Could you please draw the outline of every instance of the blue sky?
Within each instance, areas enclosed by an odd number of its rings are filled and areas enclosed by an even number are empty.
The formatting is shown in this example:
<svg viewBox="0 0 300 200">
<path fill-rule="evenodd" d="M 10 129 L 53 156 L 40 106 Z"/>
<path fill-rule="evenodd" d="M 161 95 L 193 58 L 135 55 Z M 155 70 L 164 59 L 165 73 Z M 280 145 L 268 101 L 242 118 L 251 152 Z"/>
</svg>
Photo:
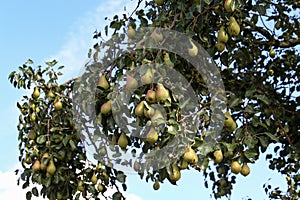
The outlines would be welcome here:
<svg viewBox="0 0 300 200">
<path fill-rule="evenodd" d="M 18 166 L 18 143 L 17 138 L 18 134 L 16 126 L 18 121 L 18 112 L 16 107 L 16 103 L 26 92 L 22 90 L 18 91 L 11 86 L 7 78 L 9 73 L 30 58 L 38 65 L 53 59 L 57 59 L 61 65 L 66 65 L 64 79 L 77 76 L 81 68 L 85 61 L 88 50 L 94 42 L 92 38 L 93 33 L 96 29 L 101 30 L 108 22 L 103 20 L 105 16 L 111 17 L 117 13 L 122 13 L 124 5 L 129 4 L 127 8 L 132 10 L 134 2 L 128 0 L 102 1 L 85 0 L 65 1 L 58 0 L 46 1 L 20 1 L 12 0 L 2 2 L 0 8 L 0 53 L 1 57 L 0 62 L 0 82 L 2 95 L 0 107 L 0 189 L 0 199 L 16 199 L 25 200 L 25 192 L 16 186 L 16 176 L 12 173 Z M 153 191 L 152 184 L 141 181 L 137 175 L 128 175 L 128 181 L 129 189 L 127 192 L 131 200 L 174 199 L 192 198 L 199 199 L 210 199 L 209 194 L 210 190 L 205 188 L 201 174 L 190 171 L 183 171 L 182 178 L 178 183 L 178 187 L 172 186 L 168 183 L 161 185 L 160 191 Z M 284 182 L 284 178 L 274 172 L 270 171 L 262 155 L 257 163 L 250 166 L 252 171 L 248 177 L 244 177 L 238 176 L 237 183 L 234 187 L 231 199 L 242 199 L 248 196 L 254 199 L 267 199 L 262 186 L 269 178 L 272 178 L 271 182 L 276 186 L 282 186 Z"/>
</svg>

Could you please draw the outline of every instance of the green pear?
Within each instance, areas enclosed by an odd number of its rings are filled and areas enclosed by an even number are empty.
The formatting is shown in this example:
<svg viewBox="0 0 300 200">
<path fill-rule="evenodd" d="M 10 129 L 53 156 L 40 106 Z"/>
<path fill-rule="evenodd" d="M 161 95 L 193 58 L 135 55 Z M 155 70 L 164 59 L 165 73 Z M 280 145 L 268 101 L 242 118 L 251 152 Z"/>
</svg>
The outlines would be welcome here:
<svg viewBox="0 0 300 200">
<path fill-rule="evenodd" d="M 83 183 L 82 179 L 81 181 L 80 179 L 77 185 L 77 187 L 78 191 L 83 192 L 85 189 Z"/>
<path fill-rule="evenodd" d="M 136 34 L 135 28 L 134 30 L 132 26 L 128 26 L 127 35 L 130 39 L 134 38 Z"/>
<path fill-rule="evenodd" d="M 152 36 L 156 42 L 161 42 L 163 39 L 163 34 L 161 33 L 157 33 L 155 30 L 152 35 Z"/>
<path fill-rule="evenodd" d="M 218 42 L 225 43 L 223 44 L 227 43 L 228 39 L 228 35 L 225 30 L 224 27 L 225 26 L 222 26 L 219 31 L 218 34 Z"/>
<path fill-rule="evenodd" d="M 120 148 L 124 150 L 124 148 L 125 150 L 128 144 L 128 140 L 126 134 L 122 132 L 118 140 L 118 144 L 120 147 Z"/>
<path fill-rule="evenodd" d="M 35 86 L 34 91 L 32 95 L 33 98 L 35 99 L 39 98 L 40 94 L 39 89 L 40 88 L 36 87 Z"/>
<path fill-rule="evenodd" d="M 51 89 L 50 89 L 48 93 L 47 94 L 48 97 L 50 98 L 54 98 L 55 96 Z"/>
<path fill-rule="evenodd" d="M 49 156 L 49 154 L 48 153 L 44 153 L 41 158 L 40 166 L 41 170 L 45 171 L 47 168 L 48 167 L 44 164 L 45 158 L 46 160 Z"/>
<path fill-rule="evenodd" d="M 214 155 L 214 159 L 215 163 L 220 163 L 223 159 L 223 154 L 221 150 L 217 150 L 212 154 Z"/>
<path fill-rule="evenodd" d="M 105 189 L 104 188 L 102 184 L 100 182 L 97 187 L 98 191 L 101 192 Z"/>
<path fill-rule="evenodd" d="M 105 76 L 106 75 L 102 75 L 99 80 L 97 86 L 98 86 L 104 89 L 105 90 L 107 90 L 109 88 L 109 84 Z"/>
<path fill-rule="evenodd" d="M 198 49 L 196 45 L 190 40 L 190 42 L 192 46 L 193 47 L 188 49 L 188 54 L 192 57 L 193 57 L 197 56 L 198 52 Z"/>
<path fill-rule="evenodd" d="M 168 53 L 165 53 L 163 58 L 164 60 L 164 62 L 168 67 L 173 68 L 174 67 L 174 63 L 171 61 Z"/>
<path fill-rule="evenodd" d="M 102 105 L 100 109 L 100 112 L 105 115 L 111 112 L 112 108 L 111 104 L 112 106 L 112 100 L 111 99 L 109 100 Z"/>
<path fill-rule="evenodd" d="M 173 173 L 168 175 L 170 176 L 169 177 L 172 182 L 174 182 L 178 181 L 181 177 L 181 173 L 179 167 L 178 168 L 177 163 L 173 163 L 172 166 L 173 169 Z"/>
<path fill-rule="evenodd" d="M 54 162 L 51 158 L 47 167 L 46 172 L 52 176 L 55 172 L 56 170 L 56 166 L 55 168 Z"/>
<path fill-rule="evenodd" d="M 155 3 L 160 6 L 161 5 L 163 4 L 164 0 L 155 0 Z"/>
<path fill-rule="evenodd" d="M 156 94 L 156 98 L 158 102 L 163 101 L 164 101 L 170 98 L 170 96 L 169 92 L 162 84 L 158 83 L 157 86 Z"/>
<path fill-rule="evenodd" d="M 240 31 L 240 27 L 236 20 L 232 15 L 230 18 L 230 23 L 228 29 L 228 31 L 229 35 L 234 36 L 235 36 L 239 35 Z"/>
<path fill-rule="evenodd" d="M 144 108 L 144 116 L 148 118 L 150 118 L 155 114 L 155 110 L 150 106 L 148 108 Z"/>
<path fill-rule="evenodd" d="M 226 112 L 225 114 L 225 118 L 224 125 L 229 131 L 233 132 L 236 128 L 237 126 L 235 122 L 232 118 L 229 112 Z"/>
<path fill-rule="evenodd" d="M 144 101 L 142 101 L 136 106 L 135 111 L 135 115 L 140 116 L 142 116 L 144 113 L 144 109 L 145 105 L 144 107 Z"/>
<path fill-rule="evenodd" d="M 275 50 L 271 47 L 269 53 L 270 57 L 273 58 L 274 58 L 276 54 Z"/>
<path fill-rule="evenodd" d="M 91 178 L 91 182 L 95 185 L 98 181 L 98 179 L 95 173 L 94 173 Z"/>
<path fill-rule="evenodd" d="M 148 68 L 143 76 L 141 76 L 141 81 L 143 85 L 150 84 L 152 83 L 153 79 L 153 72 L 151 68 Z"/>
<path fill-rule="evenodd" d="M 225 44 L 221 42 L 218 41 L 215 46 L 218 52 L 220 52 L 224 51 L 225 47 Z"/>
<path fill-rule="evenodd" d="M 189 163 L 185 160 L 183 158 L 180 163 L 180 167 L 179 165 L 180 169 L 187 169 Z"/>
<path fill-rule="evenodd" d="M 250 169 L 248 165 L 246 164 L 248 163 L 244 163 L 241 168 L 241 174 L 244 176 L 248 176 L 250 173 Z"/>
<path fill-rule="evenodd" d="M 36 139 L 36 133 L 34 131 L 30 131 L 32 132 L 28 133 L 27 137 L 29 138 L 27 139 L 34 140 Z"/>
<path fill-rule="evenodd" d="M 30 116 L 30 119 L 33 123 L 36 119 L 36 114 L 34 113 L 33 112 Z"/>
<path fill-rule="evenodd" d="M 225 0 L 224 6 L 226 11 L 230 13 L 234 12 L 236 6 L 235 1 L 236 0 Z"/>
<path fill-rule="evenodd" d="M 138 83 L 137 80 L 132 77 L 133 76 L 127 75 L 126 82 L 126 88 L 130 90 L 135 89 L 138 87 Z"/>
<path fill-rule="evenodd" d="M 241 171 L 241 164 L 240 166 L 239 162 L 235 161 L 231 163 L 231 171 L 236 174 L 240 173 Z"/>
<path fill-rule="evenodd" d="M 150 143 L 155 143 L 158 139 L 158 132 L 154 129 L 156 128 L 151 127 L 149 131 L 146 136 L 146 141 Z"/>
<path fill-rule="evenodd" d="M 198 157 L 194 150 L 189 146 L 186 150 L 183 156 L 183 158 L 186 162 L 191 163 L 197 163 L 198 161 Z"/>
<path fill-rule="evenodd" d="M 156 190 L 158 190 L 160 187 L 160 182 L 159 184 L 158 180 L 156 180 L 153 185 L 153 189 Z"/>
</svg>

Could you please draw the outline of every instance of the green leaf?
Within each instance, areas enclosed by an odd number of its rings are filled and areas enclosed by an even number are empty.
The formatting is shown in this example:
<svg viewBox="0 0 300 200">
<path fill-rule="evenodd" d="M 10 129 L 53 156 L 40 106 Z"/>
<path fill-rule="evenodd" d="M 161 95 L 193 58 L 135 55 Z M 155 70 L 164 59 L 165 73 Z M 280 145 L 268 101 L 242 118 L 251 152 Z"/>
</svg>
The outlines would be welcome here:
<svg viewBox="0 0 300 200">
<path fill-rule="evenodd" d="M 277 137 L 272 134 L 268 132 L 264 132 L 260 134 L 265 134 L 266 135 L 272 140 L 278 142 L 279 140 Z"/>
<path fill-rule="evenodd" d="M 124 183 L 125 182 L 126 176 L 123 172 L 119 171 L 116 177 L 116 178 L 119 182 Z"/>
<path fill-rule="evenodd" d="M 38 197 L 39 196 L 38 191 L 36 187 L 32 188 L 32 193 L 33 195 Z"/>
<path fill-rule="evenodd" d="M 264 95 L 256 95 L 257 99 L 261 100 L 263 102 L 267 105 L 271 104 L 270 103 L 270 100 Z"/>
<path fill-rule="evenodd" d="M 268 142 L 265 138 L 264 136 L 262 136 L 258 137 L 258 138 L 260 142 L 263 147 L 267 147 L 269 143 Z"/>
<path fill-rule="evenodd" d="M 26 194 L 26 200 L 31 200 L 32 196 L 32 194 L 29 190 Z"/>
<path fill-rule="evenodd" d="M 37 142 L 38 144 L 42 144 L 46 142 L 46 135 L 42 135 L 37 138 Z"/>
</svg>

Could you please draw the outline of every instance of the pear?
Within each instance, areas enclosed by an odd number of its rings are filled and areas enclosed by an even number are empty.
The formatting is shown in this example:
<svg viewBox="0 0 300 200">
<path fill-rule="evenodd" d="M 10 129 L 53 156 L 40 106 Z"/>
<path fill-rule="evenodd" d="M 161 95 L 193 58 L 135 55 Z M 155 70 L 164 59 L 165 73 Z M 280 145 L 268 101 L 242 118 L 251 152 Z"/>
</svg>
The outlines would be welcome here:
<svg viewBox="0 0 300 200">
<path fill-rule="evenodd" d="M 77 185 L 77 187 L 78 191 L 83 192 L 85 190 L 83 184 L 83 182 L 84 181 L 80 180 Z"/>
<path fill-rule="evenodd" d="M 188 165 L 188 162 L 186 160 L 182 159 L 180 163 L 180 167 L 179 165 L 180 169 L 187 169 Z"/>
<path fill-rule="evenodd" d="M 135 160 L 133 167 L 135 171 L 139 171 L 140 170 L 140 166 L 138 162 L 136 161 Z"/>
<path fill-rule="evenodd" d="M 198 49 L 196 45 L 190 40 L 190 42 L 192 46 L 193 47 L 188 49 L 188 54 L 192 57 L 193 57 L 197 56 L 198 52 Z"/>
<path fill-rule="evenodd" d="M 160 182 L 159 184 L 158 180 L 156 180 L 153 185 L 153 189 L 156 190 L 158 190 L 160 187 Z"/>
<path fill-rule="evenodd" d="M 214 157 L 214 162 L 216 163 L 220 163 L 223 159 L 223 154 L 221 150 L 217 150 L 213 153 Z"/>
<path fill-rule="evenodd" d="M 130 90 L 135 89 L 138 87 L 138 83 L 137 80 L 132 77 L 133 76 L 127 75 L 126 82 L 126 88 Z"/>
<path fill-rule="evenodd" d="M 144 113 L 144 101 L 142 101 L 136 106 L 135 111 L 135 115 L 140 116 L 142 116 Z"/>
<path fill-rule="evenodd" d="M 100 109 L 100 112 L 105 115 L 111 112 L 112 108 L 111 103 L 112 105 L 112 100 L 111 99 L 109 100 L 102 105 Z"/>
<path fill-rule="evenodd" d="M 148 118 L 151 118 L 155 113 L 155 111 L 150 105 L 147 110 L 147 108 L 144 109 L 144 116 Z"/>
<path fill-rule="evenodd" d="M 102 75 L 99 80 L 97 85 L 105 90 L 107 90 L 109 88 L 109 84 L 105 76 L 106 75 Z"/>
<path fill-rule="evenodd" d="M 51 159 L 49 162 L 49 163 L 47 167 L 46 172 L 52 176 L 55 172 L 56 170 L 56 168 L 54 164 L 54 161 Z"/>
<path fill-rule="evenodd" d="M 174 174 L 169 174 L 169 177 L 172 182 L 174 182 L 178 181 L 181 177 L 181 173 L 179 168 L 178 167 L 176 163 L 174 163 L 173 165 L 172 163 L 173 173 Z"/>
<path fill-rule="evenodd" d="M 235 122 L 232 118 L 229 112 L 226 112 L 225 115 L 225 119 L 226 117 L 224 124 L 224 125 L 229 131 L 233 132 L 236 128 L 237 127 Z"/>
<path fill-rule="evenodd" d="M 102 179 L 107 186 L 109 183 L 109 177 L 106 172 L 102 172 L 104 173 L 101 175 L 103 175 L 103 179 Z"/>
<path fill-rule="evenodd" d="M 101 192 L 105 189 L 104 188 L 102 184 L 100 182 L 97 187 L 98 191 Z"/>
<path fill-rule="evenodd" d="M 134 38 L 136 34 L 135 28 L 134 30 L 132 26 L 128 26 L 127 35 L 130 39 Z"/>
<path fill-rule="evenodd" d="M 156 96 L 157 101 L 164 101 L 170 98 L 170 96 L 169 92 L 162 84 L 158 83 L 157 85 Z"/>
<path fill-rule="evenodd" d="M 146 136 L 146 141 L 150 143 L 155 143 L 158 139 L 158 132 L 154 129 L 156 128 L 151 127 L 149 131 Z"/>
<path fill-rule="evenodd" d="M 56 110 L 58 111 L 62 109 L 62 104 L 60 100 L 58 99 L 54 104 L 55 111 Z"/>
<path fill-rule="evenodd" d="M 155 124 L 156 124 L 158 119 L 164 119 L 164 118 L 160 110 L 155 110 L 155 111 L 152 117 L 151 118 L 151 122 Z"/>
<path fill-rule="evenodd" d="M 155 3 L 160 6 L 161 5 L 163 4 L 164 0 L 155 0 Z"/>
<path fill-rule="evenodd" d="M 184 160 L 189 163 L 194 163 L 198 162 L 198 157 L 194 150 L 189 146 L 186 150 L 183 156 L 183 160 Z"/>
<path fill-rule="evenodd" d="M 241 164 L 240 166 L 239 162 L 235 161 L 231 163 L 231 171 L 236 174 L 240 173 L 241 169 Z"/>
<path fill-rule="evenodd" d="M 234 36 L 235 36 L 239 35 L 240 31 L 240 27 L 236 20 L 232 15 L 230 18 L 230 23 L 228 29 L 228 31 L 229 35 Z"/>
<path fill-rule="evenodd" d="M 173 68 L 174 67 L 174 63 L 171 61 L 168 53 L 165 53 L 163 58 L 164 62 L 168 67 Z"/>
<path fill-rule="evenodd" d="M 225 31 L 224 26 L 222 26 L 219 31 L 218 34 L 218 42 L 225 43 L 223 44 L 227 43 L 228 39 L 228 35 Z"/>
<path fill-rule="evenodd" d="M 269 53 L 270 57 L 273 58 L 274 58 L 276 54 L 275 50 L 271 47 Z"/>
<path fill-rule="evenodd" d="M 33 171 L 36 172 L 40 170 L 41 168 L 40 161 L 38 160 L 36 160 L 32 166 Z"/>
<path fill-rule="evenodd" d="M 155 102 L 156 98 L 156 92 L 154 90 L 150 89 L 149 91 L 148 89 L 146 96 L 146 100 L 151 103 Z"/>
<path fill-rule="evenodd" d="M 236 5 L 235 4 L 235 0 L 225 0 L 224 6 L 226 11 L 230 13 L 234 12 Z"/>
<path fill-rule="evenodd" d="M 250 171 L 250 169 L 248 165 L 246 164 L 248 163 L 244 163 L 241 168 L 241 173 L 244 177 L 245 176 L 249 175 Z"/>
<path fill-rule="evenodd" d="M 221 42 L 218 41 L 215 46 L 218 52 L 220 52 L 224 51 L 225 47 L 225 44 Z"/>
<path fill-rule="evenodd" d="M 150 84 L 152 83 L 153 79 L 153 72 L 151 68 L 148 68 L 143 76 L 141 76 L 141 81 L 143 85 Z"/>
<path fill-rule="evenodd" d="M 155 31 L 154 31 L 152 36 L 156 42 L 161 42 L 163 39 L 163 34 L 162 33 L 158 33 Z"/>
<path fill-rule="evenodd" d="M 34 91 L 32 95 L 33 98 L 35 99 L 39 98 L 40 94 L 39 89 L 40 88 L 36 87 L 35 86 Z"/>
<path fill-rule="evenodd" d="M 118 145 L 119 145 L 121 149 L 125 150 L 128 144 L 128 140 L 126 134 L 122 132 L 118 140 Z"/>
<path fill-rule="evenodd" d="M 48 98 L 54 98 L 55 96 L 51 89 L 50 89 L 48 93 L 47 94 Z"/>
<path fill-rule="evenodd" d="M 48 153 L 44 153 L 41 158 L 40 166 L 41 170 L 46 170 L 47 166 L 44 164 L 44 160 L 48 158 L 49 156 L 49 154 Z"/>
<path fill-rule="evenodd" d="M 97 183 L 98 179 L 95 173 L 94 173 L 91 178 L 91 182 L 95 185 Z"/>
<path fill-rule="evenodd" d="M 30 131 L 32 132 L 28 133 L 27 137 L 29 138 L 27 139 L 34 140 L 36 139 L 36 133 L 34 131 Z"/>
</svg>

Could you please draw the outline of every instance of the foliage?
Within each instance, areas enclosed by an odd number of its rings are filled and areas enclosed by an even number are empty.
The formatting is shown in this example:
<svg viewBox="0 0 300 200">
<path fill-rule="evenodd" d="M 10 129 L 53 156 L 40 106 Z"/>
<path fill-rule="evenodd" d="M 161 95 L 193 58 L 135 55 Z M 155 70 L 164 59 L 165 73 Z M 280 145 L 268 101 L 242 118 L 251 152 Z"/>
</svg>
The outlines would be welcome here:
<svg viewBox="0 0 300 200">
<path fill-rule="evenodd" d="M 115 148 L 122 133 L 110 111 L 103 113 L 101 107 L 110 99 L 114 99 L 113 86 L 118 84 L 126 87 L 119 78 L 129 73 L 135 67 L 146 63 L 151 66 L 155 63 L 169 65 L 184 76 L 191 84 L 198 97 L 202 111 L 201 122 L 197 128 L 197 133 L 190 144 L 200 159 L 188 162 L 188 169 L 193 168 L 204 174 L 206 188 L 209 180 L 213 182 L 212 191 L 215 198 L 229 196 L 237 175 L 229 170 L 233 161 L 243 164 L 256 162 L 260 154 L 266 150 L 271 143 L 277 143 L 273 154 L 267 155 L 266 159 L 270 162 L 269 168 L 287 176 L 288 191 L 282 191 L 267 184 L 263 187 L 270 198 L 299 199 L 300 170 L 300 128 L 299 93 L 300 89 L 299 46 L 300 42 L 299 19 L 299 3 L 290 0 L 276 1 L 258 0 L 220 1 L 200 0 L 186 1 L 182 0 L 158 2 L 138 0 L 136 9 L 131 15 L 115 16 L 105 28 L 105 36 L 111 30 L 114 38 L 104 43 L 101 32 L 96 32 L 93 38 L 101 40 L 90 51 L 88 56 L 92 59 L 86 70 L 86 75 L 80 79 L 73 79 L 63 84 L 58 84 L 60 72 L 56 70 L 56 61 L 48 62 L 46 67 L 33 67 L 30 60 L 8 76 L 14 87 L 28 89 L 35 87 L 40 91 L 40 97 L 26 96 L 17 105 L 21 112 L 18 125 L 19 137 L 20 160 L 24 169 L 21 174 L 24 189 L 33 182 L 42 185 L 41 194 L 51 199 L 64 199 L 82 196 L 87 198 L 92 197 L 96 199 L 109 187 L 115 187 L 117 192 L 110 198 L 115 199 L 124 198 L 118 186 L 119 182 L 126 191 L 126 175 L 121 171 L 114 169 L 112 165 L 95 165 L 87 160 L 83 135 L 79 134 L 82 127 L 76 127 L 72 110 L 76 106 L 72 100 L 74 96 L 95 90 L 95 100 L 87 99 L 80 105 L 83 112 L 89 114 L 89 105 L 94 105 L 101 132 L 110 140 L 109 148 L 120 154 L 124 150 Z M 204 157 L 199 155 L 206 150 L 203 141 L 206 137 L 205 131 L 211 122 L 210 109 L 211 96 L 203 78 L 185 59 L 171 52 L 153 49 L 137 49 L 116 58 L 112 51 L 110 42 L 126 38 L 126 26 L 131 26 L 132 31 L 147 27 L 152 27 L 151 36 L 158 43 L 164 43 L 164 39 L 158 39 L 156 26 L 184 33 L 200 44 L 217 63 L 226 90 L 227 108 L 230 114 L 226 119 L 231 119 L 230 126 L 225 125 L 218 142 Z M 149 152 L 162 148 L 168 144 L 182 129 L 180 107 L 169 87 L 170 96 L 167 100 L 158 102 L 167 113 L 156 121 L 156 126 L 163 126 L 154 142 L 128 134 L 123 140 L 128 140 L 127 149 Z M 172 165 L 148 173 L 140 172 L 141 178 L 156 183 L 167 180 L 176 185 L 175 176 L 180 175 L 180 170 L 185 170 L 182 164 L 186 162 L 182 153 Z M 135 122 L 142 126 L 147 125 L 149 118 L 143 112 L 140 117 L 134 114 L 134 109 L 143 100 L 148 111 L 154 103 L 145 98 L 148 90 L 158 90 L 157 85 L 151 81 L 134 91 L 130 99 L 129 107 Z M 99 56 L 106 47 L 105 60 L 116 60 L 109 64 L 102 72 L 110 86 L 104 88 L 91 81 L 81 87 L 73 86 L 90 76 L 94 68 L 100 68 Z M 54 161 L 56 172 L 50 175 L 46 170 L 32 168 L 36 160 L 47 166 Z M 38 196 L 38 188 L 34 188 L 25 195 L 30 199 L 32 195 Z M 96 155 L 99 159 L 106 158 L 106 147 Z M 221 29 L 229 34 L 228 40 L 220 37 L 218 33 Z M 217 149 L 222 151 L 222 157 L 215 159 Z M 57 109 L 55 105 L 59 100 L 62 104 L 62 109 Z M 140 168 L 139 163 L 126 163 L 133 165 L 136 169 Z M 91 180 L 94 174 L 98 177 L 95 182 Z M 145 69 L 139 72 L 141 76 L 146 73 Z M 127 37 L 137 37 L 131 32 Z M 161 70 L 155 73 L 165 75 Z M 101 189 L 97 184 L 101 184 L 105 190 Z M 43 159 L 46 152 L 50 155 Z M 224 50 L 218 47 L 224 44 Z M 51 90 L 54 95 L 48 95 Z M 237 127 L 233 126 L 236 120 Z"/>
</svg>

